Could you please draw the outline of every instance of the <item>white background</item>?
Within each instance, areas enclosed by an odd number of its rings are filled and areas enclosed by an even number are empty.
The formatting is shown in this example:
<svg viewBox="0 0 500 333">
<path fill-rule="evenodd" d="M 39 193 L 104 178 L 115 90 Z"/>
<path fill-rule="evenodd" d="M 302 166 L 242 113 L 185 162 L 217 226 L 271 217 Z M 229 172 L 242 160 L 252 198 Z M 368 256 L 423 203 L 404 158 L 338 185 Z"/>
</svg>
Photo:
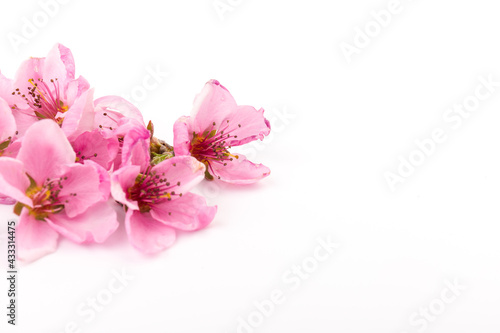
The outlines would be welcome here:
<svg viewBox="0 0 500 333">
<path fill-rule="evenodd" d="M 150 69 L 169 73 L 160 77 L 158 86 L 135 99 L 147 119 L 154 120 L 158 136 L 171 142 L 174 119 L 189 114 L 193 99 L 207 80 L 214 78 L 226 86 L 239 103 L 262 107 L 273 124 L 272 135 L 262 143 L 244 148 L 248 156 L 271 167 L 272 175 L 254 186 L 238 187 L 203 183 L 197 190 L 220 208 L 214 222 L 202 232 L 180 234 L 175 246 L 154 257 L 144 256 L 129 245 L 123 227 L 103 245 L 80 246 L 63 239 L 56 252 L 20 269 L 17 328 L 6 324 L 7 283 L 3 277 L 0 284 L 1 332 L 238 332 L 239 318 L 254 325 L 239 332 L 321 332 L 412 333 L 416 332 L 491 333 L 500 331 L 500 257 L 499 226 L 500 174 L 499 87 L 455 128 L 443 118 L 448 109 L 474 95 L 480 76 L 500 82 L 500 25 L 498 4 L 490 0 L 459 1 L 401 0 L 398 13 L 352 56 L 349 64 L 341 49 L 342 42 L 353 45 L 358 29 L 378 28 L 369 12 L 387 9 L 390 0 L 339 1 L 231 0 L 231 9 L 220 16 L 210 0 L 184 1 L 70 1 L 59 6 L 45 23 L 39 1 L 2 1 L 0 13 L 0 68 L 3 74 L 12 78 L 21 61 L 31 56 L 44 56 L 57 41 L 73 50 L 78 74 L 84 76 L 95 89 L 96 97 L 113 94 L 128 95 L 139 90 Z M 392 192 L 383 174 L 397 171 L 401 156 L 406 159 L 418 149 L 415 140 L 430 139 L 435 128 L 445 131 L 446 139 Z M 110 300 L 106 291 L 116 272 L 123 271 L 134 278 Z M 341 246 L 315 267 L 314 250 L 329 237 Z M 284 300 L 265 316 L 258 313 L 255 302 L 266 303 L 274 289 L 284 292 Z M 76 312 L 90 299 L 99 296 L 108 303 L 91 319 Z M 41 27 L 16 48 L 9 40 L 15 34 L 21 37 L 25 20 L 34 21 Z M 311 273 L 297 285 L 290 282 L 291 267 L 305 263 Z M 12 218 L 11 207 L 0 207 L 2 225 Z M 454 296 L 446 281 L 466 286 Z M 421 319 L 420 310 L 431 307 L 428 319 Z"/>
</svg>

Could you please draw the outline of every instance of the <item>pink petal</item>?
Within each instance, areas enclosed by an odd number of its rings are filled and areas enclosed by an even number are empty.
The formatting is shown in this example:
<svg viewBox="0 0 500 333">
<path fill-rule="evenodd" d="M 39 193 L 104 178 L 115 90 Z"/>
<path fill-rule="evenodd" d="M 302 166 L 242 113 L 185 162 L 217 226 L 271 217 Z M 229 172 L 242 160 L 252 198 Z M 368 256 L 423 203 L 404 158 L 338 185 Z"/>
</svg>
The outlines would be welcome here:
<svg viewBox="0 0 500 333">
<path fill-rule="evenodd" d="M 140 213 L 139 211 L 129 210 L 126 215 L 125 221 L 125 225 L 128 236 L 131 243 L 135 248 L 144 253 L 151 254 L 159 252 L 171 246 L 174 242 L 176 237 L 176 233 L 174 229 L 164 224 L 153 219 L 149 213 Z"/>
<path fill-rule="evenodd" d="M 0 144 L 7 140 L 11 139 L 12 140 L 15 134 L 16 130 L 16 125 L 14 117 L 13 117 L 11 109 L 7 103 L 4 99 L 0 98 Z"/>
<path fill-rule="evenodd" d="M 227 183 L 240 184 L 249 184 L 254 183 L 270 174 L 270 169 L 262 164 L 255 164 L 247 160 L 245 156 L 238 154 L 239 158 L 232 161 L 226 161 L 227 165 L 225 166 L 219 163 L 211 163 L 211 170 L 216 178 L 220 177 L 219 179 Z"/>
<path fill-rule="evenodd" d="M 119 144 L 116 137 L 104 138 L 101 132 L 97 130 L 93 130 L 92 132 L 85 132 L 79 135 L 76 139 L 71 142 L 73 148 L 79 161 L 86 161 L 91 160 L 108 170 L 110 169 L 119 149 Z"/>
<path fill-rule="evenodd" d="M 58 233 L 54 230 L 44 221 L 36 220 L 33 216 L 29 214 L 27 210 L 23 210 L 20 217 L 19 222 L 16 228 L 17 255 L 19 259 L 26 262 L 30 262 L 38 259 L 46 255 L 55 251 L 57 247 Z"/>
<path fill-rule="evenodd" d="M 61 91 L 61 93 L 64 93 L 64 100 L 67 105 L 73 105 L 75 102 L 82 94 L 90 89 L 90 85 L 87 80 L 80 76 L 78 79 L 66 82 L 65 86 L 65 90 Z"/>
<path fill-rule="evenodd" d="M 77 243 L 103 243 L 119 226 L 115 210 L 106 202 L 100 202 L 90 207 L 83 213 L 74 217 L 67 216 L 64 211 L 58 214 L 52 214 L 46 219 L 48 224 L 62 235 Z"/>
<path fill-rule="evenodd" d="M 128 189 L 132 187 L 135 183 L 135 181 L 140 172 L 140 166 L 131 165 L 123 167 L 116 171 L 111 175 L 111 194 L 115 200 L 125 205 L 130 209 L 139 210 L 138 203 L 127 198 Z"/>
<path fill-rule="evenodd" d="M 205 85 L 201 92 L 195 99 L 191 115 L 193 122 L 193 130 L 200 134 L 215 123 L 217 128 L 229 117 L 236 107 L 237 105 L 234 99 L 227 89 L 221 85 L 217 80 L 211 80 L 205 84 Z"/>
<path fill-rule="evenodd" d="M 18 137 L 20 137 L 24 136 L 29 127 L 39 120 L 35 117 L 32 110 L 30 108 L 29 110 L 13 109 L 12 114 L 15 119 L 18 133 Z"/>
<path fill-rule="evenodd" d="M 56 44 L 49 52 L 45 59 L 43 71 L 43 76 L 45 81 L 49 81 L 52 79 L 58 78 L 60 80 L 70 80 L 75 78 L 75 63 L 71 51 L 66 47 L 60 44 Z"/>
<path fill-rule="evenodd" d="M 177 156 L 166 160 L 153 167 L 152 171 L 156 172 L 159 175 L 165 174 L 164 178 L 173 186 L 177 185 L 174 189 L 176 194 L 182 193 L 185 194 L 191 189 L 203 180 L 205 171 L 205 165 L 201 163 L 191 156 Z"/>
<path fill-rule="evenodd" d="M 128 101 L 121 97 L 117 96 L 105 96 L 98 99 L 94 102 L 96 110 L 104 112 L 112 112 L 119 113 L 123 117 L 134 119 L 140 123 L 140 124 L 144 125 L 143 117 L 141 113 L 138 108 Z"/>
<path fill-rule="evenodd" d="M 109 199 L 110 195 L 110 190 L 111 184 L 110 175 L 107 170 L 100 165 L 90 160 L 86 160 L 84 164 L 85 165 L 93 167 L 99 177 L 99 190 L 102 195 L 102 201 L 106 201 Z"/>
<path fill-rule="evenodd" d="M 181 117 L 174 123 L 174 151 L 176 156 L 185 155 L 190 155 L 190 149 L 191 145 L 190 144 L 192 136 L 190 122 L 190 117 Z"/>
<path fill-rule="evenodd" d="M 191 193 L 187 193 L 183 196 L 171 201 L 165 201 L 160 204 L 154 205 L 151 211 L 151 216 L 155 219 L 162 222 L 171 227 L 182 230 L 189 231 L 197 230 L 206 227 L 213 219 L 217 210 L 217 206 L 207 206 L 205 198 L 201 196 Z"/>
<path fill-rule="evenodd" d="M 71 218 L 84 212 L 91 206 L 102 200 L 103 195 L 99 189 L 99 175 L 93 166 L 75 163 L 70 165 L 64 166 L 60 177 L 63 178 L 62 183 L 62 188 L 59 193 L 58 197 L 60 202 L 64 205 L 64 212 Z"/>
<path fill-rule="evenodd" d="M 14 85 L 13 87 L 14 82 L 13 80 L 6 77 L 2 74 L 0 72 L 0 97 L 4 99 L 11 107 L 15 104 L 20 107 L 21 106 L 25 104 L 25 100 L 19 95 L 18 94 L 12 95 L 12 92 L 14 92 Z"/>
<path fill-rule="evenodd" d="M 13 89 L 19 89 L 22 94 L 28 94 L 28 88 L 31 88 L 32 86 L 29 81 L 31 79 L 35 81 L 35 82 L 39 79 L 43 79 L 42 75 L 45 58 L 38 58 L 32 57 L 22 63 L 17 72 L 15 78 L 13 82 Z"/>
<path fill-rule="evenodd" d="M 26 191 L 30 184 L 30 182 L 24 171 L 24 166 L 21 161 L 7 157 L 0 157 L 0 193 L 11 198 L 30 206 L 34 205 L 31 199 L 25 195 Z"/>
<path fill-rule="evenodd" d="M 3 150 L 3 152 L 2 156 L 16 158 L 18 154 L 21 147 L 22 138 L 20 139 L 18 139 L 11 143 L 7 148 Z"/>
<path fill-rule="evenodd" d="M 115 133 L 118 137 L 123 137 L 123 143 L 121 151 L 121 158 L 122 156 L 121 164 L 122 166 L 129 165 L 139 165 L 144 168 L 149 165 L 150 157 L 149 147 L 150 143 L 150 132 L 141 124 L 135 120 L 131 119 L 124 119 L 120 124 Z"/>
<path fill-rule="evenodd" d="M 0 194 L 0 204 L 5 205 L 12 205 L 16 203 L 18 201 L 7 196 Z"/>
<path fill-rule="evenodd" d="M 27 131 L 23 139 L 21 148 L 17 157 L 24 164 L 26 172 L 40 185 L 44 182 L 46 178 L 55 178 L 54 176 L 59 175 L 61 165 L 75 163 L 75 154 L 71 146 L 63 132 L 54 121 L 46 119 L 34 123 Z"/>
<path fill-rule="evenodd" d="M 257 110 L 251 106 L 237 106 L 234 111 L 227 120 L 229 120 L 224 128 L 224 133 L 230 134 L 230 137 L 226 141 L 228 146 L 238 146 L 258 139 L 263 140 L 265 136 L 269 135 L 270 131 L 270 122 L 263 116 L 264 111 L 263 109 Z"/>
<path fill-rule="evenodd" d="M 68 139 L 73 140 L 85 131 L 92 131 L 94 128 L 94 116 L 95 116 L 93 104 L 93 89 L 83 92 L 81 96 L 76 99 L 73 105 L 72 104 L 66 113 L 65 112 L 64 120 L 61 127 L 68 138 Z"/>
<path fill-rule="evenodd" d="M 257 139 L 261 140 L 270 133 L 270 124 L 268 120 L 263 117 L 264 109 L 257 110 L 251 106 L 238 106 L 228 90 L 216 80 L 210 80 L 205 86 L 201 93 L 197 97 L 195 101 L 191 117 L 194 125 L 189 130 L 198 133 L 202 133 L 208 129 L 216 129 L 219 133 L 222 131 L 226 134 L 230 135 L 226 141 L 228 146 L 237 146 Z"/>
<path fill-rule="evenodd" d="M 105 137 L 111 137 L 116 136 L 115 132 L 121 122 L 122 124 L 122 119 L 124 119 L 123 115 L 117 112 L 104 109 L 104 111 L 98 107 L 95 107 L 94 128 L 99 130 Z"/>
</svg>

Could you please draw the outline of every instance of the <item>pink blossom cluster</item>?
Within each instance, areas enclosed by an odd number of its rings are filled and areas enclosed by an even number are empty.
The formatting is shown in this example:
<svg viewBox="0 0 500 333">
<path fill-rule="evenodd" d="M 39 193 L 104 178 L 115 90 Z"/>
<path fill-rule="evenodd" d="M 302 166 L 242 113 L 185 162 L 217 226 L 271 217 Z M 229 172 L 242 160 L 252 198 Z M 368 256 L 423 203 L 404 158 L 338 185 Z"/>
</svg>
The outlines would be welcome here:
<svg viewBox="0 0 500 333">
<path fill-rule="evenodd" d="M 264 110 L 238 105 L 225 87 L 215 80 L 208 81 L 195 99 L 191 115 L 179 118 L 174 125 L 174 141 L 172 146 L 154 137 L 152 122 L 146 125 L 140 111 L 132 104 L 119 96 L 108 96 L 94 99 L 94 91 L 83 77 L 75 77 L 75 64 L 71 51 L 58 43 L 45 58 L 31 58 L 23 62 L 12 80 L 0 74 L 0 203 L 13 205 L 13 210 L 19 217 L 16 229 L 18 259 L 25 261 L 33 261 L 56 250 L 59 236 L 63 236 L 77 243 L 104 243 L 123 221 L 130 243 L 137 249 L 145 253 L 157 253 L 172 245 L 176 237 L 176 230 L 193 231 L 206 227 L 215 217 L 217 206 L 209 206 L 203 196 L 189 192 L 204 179 L 239 184 L 253 183 L 269 175 L 270 169 L 260 164 L 254 164 L 241 155 L 231 153 L 229 149 L 269 135 L 270 126 L 263 114 Z M 120 222 L 117 214 L 118 208 L 125 211 L 125 220 Z"/>
</svg>

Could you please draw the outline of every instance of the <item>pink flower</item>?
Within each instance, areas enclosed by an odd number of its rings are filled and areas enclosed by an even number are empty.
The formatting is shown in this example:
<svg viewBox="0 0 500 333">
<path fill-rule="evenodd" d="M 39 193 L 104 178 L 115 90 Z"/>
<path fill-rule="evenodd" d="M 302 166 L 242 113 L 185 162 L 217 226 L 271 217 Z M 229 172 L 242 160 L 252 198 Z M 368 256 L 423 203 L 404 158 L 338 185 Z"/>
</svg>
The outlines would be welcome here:
<svg viewBox="0 0 500 333">
<path fill-rule="evenodd" d="M 0 156 L 2 156 L 5 149 L 11 144 L 15 137 L 17 131 L 16 128 L 16 124 L 10 108 L 6 101 L 0 97 Z"/>
<path fill-rule="evenodd" d="M 95 100 L 94 104 L 95 106 L 95 128 L 107 133 L 111 132 L 117 128 L 117 124 L 124 118 L 130 118 L 135 120 L 145 127 L 144 121 L 141 112 L 132 104 L 126 100 L 118 96 L 105 96 Z"/>
<path fill-rule="evenodd" d="M 23 138 L 17 159 L 6 157 L 0 157 L 0 192 L 16 200 L 15 213 L 21 216 L 16 228 L 18 244 L 18 256 L 21 260 L 30 261 L 35 260 L 55 250 L 59 233 L 77 243 L 102 242 L 118 227 L 115 211 L 105 202 L 106 194 L 100 184 L 105 181 L 106 175 L 98 172 L 96 165 L 75 163 L 75 153 L 63 132 L 56 123 L 50 120 L 43 120 L 31 125 Z"/>
<path fill-rule="evenodd" d="M 238 146 L 259 139 L 261 140 L 270 133 L 270 125 L 263 115 L 264 109 L 257 110 L 250 106 L 239 106 L 225 87 L 215 80 L 210 80 L 195 100 L 193 109 L 190 117 L 182 117 L 174 124 L 174 149 L 176 156 L 185 155 L 190 155 L 206 165 L 205 178 L 210 179 L 216 178 L 229 183 L 240 184 L 246 184 L 253 183 L 269 175 L 271 170 L 261 164 L 254 164 L 240 154 L 231 154 L 228 149 L 234 146 Z"/>
<path fill-rule="evenodd" d="M 10 156 L 9 149 L 14 138 L 16 133 L 16 126 L 14 117 L 12 115 L 10 107 L 4 99 L 0 98 L 0 156 Z M 1 194 L 0 195 L 0 204 L 14 204 L 15 200 Z"/>
<path fill-rule="evenodd" d="M 168 159 L 154 166 L 146 165 L 130 165 L 124 166 L 111 175 L 111 193 L 115 200 L 123 204 L 127 209 L 125 221 L 126 230 L 131 244 L 137 249 L 145 253 L 156 253 L 167 248 L 175 241 L 176 235 L 175 229 L 190 231 L 201 229 L 210 223 L 214 218 L 217 208 L 207 206 L 204 197 L 188 192 L 191 188 L 202 180 L 205 168 L 203 164 L 191 157 L 184 156 Z"/>
<path fill-rule="evenodd" d="M 113 166 L 114 170 L 119 169 L 121 165 L 131 164 L 132 153 L 136 151 L 135 158 L 140 158 L 133 164 L 140 165 L 149 162 L 149 156 L 148 149 L 150 142 L 150 133 L 144 124 L 143 118 L 141 113 L 134 105 L 122 98 L 117 96 L 106 96 L 95 100 L 95 127 L 101 134 L 105 138 L 116 140 L 118 143 L 118 149 Z"/>
<path fill-rule="evenodd" d="M 98 130 L 84 132 L 75 139 L 70 142 L 76 154 L 76 162 L 83 163 L 90 160 L 100 165 L 106 170 L 110 170 L 117 155 L 119 148 L 119 142 L 117 137 L 104 137 L 102 133 Z"/>
<path fill-rule="evenodd" d="M 42 119 L 51 119 L 60 125 L 68 138 L 75 137 L 85 131 L 92 130 L 94 117 L 93 102 L 93 90 L 89 90 L 89 83 L 82 77 L 75 79 L 75 65 L 71 50 L 57 43 L 45 58 L 31 58 L 23 63 L 19 69 L 13 82 L 3 79 L 3 86 L 11 86 L 12 99 L 9 103 L 13 109 L 19 132 L 22 136 L 31 124 Z"/>
</svg>

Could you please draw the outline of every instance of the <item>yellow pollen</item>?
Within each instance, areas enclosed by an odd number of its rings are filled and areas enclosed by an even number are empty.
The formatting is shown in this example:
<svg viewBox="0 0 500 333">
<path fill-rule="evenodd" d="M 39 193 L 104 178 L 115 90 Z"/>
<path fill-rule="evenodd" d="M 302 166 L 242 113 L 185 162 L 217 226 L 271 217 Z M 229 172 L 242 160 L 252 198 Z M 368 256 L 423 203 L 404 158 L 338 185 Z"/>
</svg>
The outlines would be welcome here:
<svg viewBox="0 0 500 333">
<path fill-rule="evenodd" d="M 230 156 L 237 159 L 240 157 L 238 155 L 234 155 L 228 152 L 227 154 L 226 152 L 227 156 Z"/>
</svg>

